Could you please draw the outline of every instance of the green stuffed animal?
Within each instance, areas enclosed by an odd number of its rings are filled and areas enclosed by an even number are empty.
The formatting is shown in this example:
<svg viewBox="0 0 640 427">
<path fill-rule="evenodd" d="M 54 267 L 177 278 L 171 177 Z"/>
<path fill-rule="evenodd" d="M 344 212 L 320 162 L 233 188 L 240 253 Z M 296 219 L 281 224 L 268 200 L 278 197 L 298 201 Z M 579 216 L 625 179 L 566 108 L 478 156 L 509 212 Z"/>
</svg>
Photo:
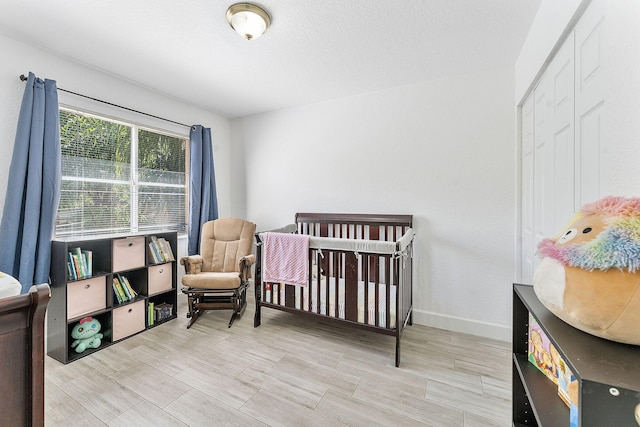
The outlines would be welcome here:
<svg viewBox="0 0 640 427">
<path fill-rule="evenodd" d="M 104 334 L 100 333 L 101 325 L 99 321 L 91 317 L 85 317 L 78 322 L 72 329 L 71 336 L 74 340 L 71 345 L 77 353 L 81 353 L 90 348 L 98 348 L 101 344 L 101 340 Z"/>
</svg>

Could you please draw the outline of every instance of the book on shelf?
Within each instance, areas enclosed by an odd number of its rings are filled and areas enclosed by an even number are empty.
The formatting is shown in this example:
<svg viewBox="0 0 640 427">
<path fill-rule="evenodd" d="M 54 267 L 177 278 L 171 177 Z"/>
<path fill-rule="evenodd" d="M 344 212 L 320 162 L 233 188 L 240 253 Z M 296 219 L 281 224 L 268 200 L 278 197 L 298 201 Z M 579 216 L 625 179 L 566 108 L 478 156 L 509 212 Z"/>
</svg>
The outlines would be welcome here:
<svg viewBox="0 0 640 427">
<path fill-rule="evenodd" d="M 119 283 L 116 277 L 113 277 L 112 284 L 112 286 L 117 302 L 120 303 L 124 302 L 123 297 L 123 296 L 118 288 L 119 287 Z"/>
<path fill-rule="evenodd" d="M 113 276 L 113 282 L 114 290 L 118 299 L 118 302 L 121 303 L 129 301 L 131 299 L 122 286 L 121 282 L 119 281 L 117 277 Z"/>
<path fill-rule="evenodd" d="M 138 294 L 133 288 L 129 280 L 126 276 L 122 276 L 122 280 L 132 296 L 132 298 L 135 298 Z"/>
<path fill-rule="evenodd" d="M 73 261 L 77 279 L 82 279 L 84 276 L 81 266 L 79 257 L 77 255 L 73 254 L 72 253 L 72 257 Z"/>
<path fill-rule="evenodd" d="M 155 263 L 156 264 L 161 262 L 160 257 L 160 255 L 157 249 L 155 244 L 153 242 L 149 242 L 149 250 L 150 256 L 154 264 Z"/>
<path fill-rule="evenodd" d="M 88 277 L 92 276 L 93 272 L 92 259 L 92 251 L 88 250 L 82 250 L 82 254 L 86 267 L 86 272 Z"/>
<path fill-rule="evenodd" d="M 66 262 L 67 270 L 67 275 L 70 279 L 74 279 L 74 275 L 73 270 L 69 261 Z"/>
<path fill-rule="evenodd" d="M 72 253 L 68 251 L 68 258 L 67 265 L 70 279 L 77 280 L 78 278 Z"/>
<path fill-rule="evenodd" d="M 148 305 L 148 309 L 147 314 L 148 318 L 147 320 L 148 326 L 153 326 L 154 322 L 154 315 L 155 311 L 154 308 L 154 304 L 153 302 L 149 302 Z"/>
<path fill-rule="evenodd" d="M 163 253 L 165 256 L 165 261 L 175 261 L 175 258 L 170 244 L 166 239 L 162 238 L 158 240 L 160 242 L 163 249 Z"/>
<path fill-rule="evenodd" d="M 113 285 L 114 289 L 119 297 L 118 302 L 122 302 L 133 301 L 139 294 L 135 291 L 128 278 L 118 273 L 113 278 Z"/>
<path fill-rule="evenodd" d="M 84 278 L 88 276 L 87 267 L 82 251 L 80 247 L 75 247 L 77 248 L 71 248 L 73 255 L 75 260 L 76 258 L 78 262 L 79 278 Z"/>
<path fill-rule="evenodd" d="M 134 299 L 132 294 L 129 290 L 124 281 L 122 276 L 119 274 L 117 274 L 117 278 L 124 293 L 127 301 Z"/>
<path fill-rule="evenodd" d="M 157 238 L 157 236 L 151 236 L 150 239 L 149 246 L 151 258 L 155 264 L 164 262 L 175 261 L 175 259 L 170 243 L 166 239 L 162 238 Z"/>
<path fill-rule="evenodd" d="M 155 263 L 159 263 L 163 261 L 163 257 L 159 247 L 158 244 L 158 240 L 156 236 L 154 235 L 155 236 L 151 236 L 151 242 L 152 248 L 155 254 Z"/>
<path fill-rule="evenodd" d="M 69 248 L 67 265 L 69 277 L 70 279 L 77 280 L 87 278 L 92 276 L 92 251 L 88 250 L 83 250 L 78 247 L 74 248 Z"/>
</svg>

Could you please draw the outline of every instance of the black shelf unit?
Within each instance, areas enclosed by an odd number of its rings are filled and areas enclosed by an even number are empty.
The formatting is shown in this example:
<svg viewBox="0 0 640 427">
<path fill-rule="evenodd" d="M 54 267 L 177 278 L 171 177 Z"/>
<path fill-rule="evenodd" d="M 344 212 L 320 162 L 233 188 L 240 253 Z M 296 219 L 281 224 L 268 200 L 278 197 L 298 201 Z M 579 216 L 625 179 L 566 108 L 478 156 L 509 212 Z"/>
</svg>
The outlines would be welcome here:
<svg viewBox="0 0 640 427">
<path fill-rule="evenodd" d="M 177 259 L 177 232 L 158 232 L 154 233 L 133 235 L 116 235 L 82 238 L 57 239 L 52 242 L 51 281 L 51 297 L 47 313 L 47 355 L 66 364 L 91 354 L 128 337 L 160 324 L 150 325 L 148 319 L 149 302 L 170 304 L 174 307 L 172 315 L 165 319 L 161 323 L 177 318 L 177 261 L 154 263 L 149 252 L 149 244 L 153 237 L 163 238 L 169 243 L 175 259 Z M 78 354 L 71 346 L 73 340 L 70 335 L 72 329 L 76 322 L 87 316 L 99 319 L 104 337 L 100 346 L 96 349 L 90 348 Z M 75 247 L 92 251 L 92 274 L 88 277 L 76 280 L 70 278 L 67 268 L 68 252 Z M 114 243 L 127 240 L 132 239 L 139 243 L 135 248 L 135 258 L 140 260 L 137 265 L 120 269 L 114 267 L 114 251 L 119 250 Z M 112 288 L 112 280 L 119 274 L 127 277 L 138 296 L 130 301 L 118 303 Z M 114 317 L 125 315 L 132 312 L 138 327 L 130 332 L 125 330 L 114 335 Z M 155 268 L 163 268 L 162 285 L 158 290 L 153 281 L 158 280 L 158 274 L 150 275 L 149 271 Z M 78 299 L 70 295 L 78 291 L 81 294 L 91 287 L 95 290 L 88 298 L 82 295 Z M 119 325 L 128 324 L 127 319 L 120 318 Z M 120 254 L 119 259 L 127 259 Z"/>
<path fill-rule="evenodd" d="M 543 306 L 536 296 L 531 285 L 513 284 L 513 359 L 512 420 L 514 426 L 542 426 L 546 427 L 569 426 L 569 409 L 557 395 L 557 387 L 532 365 L 527 359 L 529 312 L 533 316 L 575 375 L 579 385 L 578 421 L 579 427 L 601 427 L 605 426 L 636 427 L 640 424 L 640 347 L 606 340 L 583 332 L 565 323 Z"/>
</svg>

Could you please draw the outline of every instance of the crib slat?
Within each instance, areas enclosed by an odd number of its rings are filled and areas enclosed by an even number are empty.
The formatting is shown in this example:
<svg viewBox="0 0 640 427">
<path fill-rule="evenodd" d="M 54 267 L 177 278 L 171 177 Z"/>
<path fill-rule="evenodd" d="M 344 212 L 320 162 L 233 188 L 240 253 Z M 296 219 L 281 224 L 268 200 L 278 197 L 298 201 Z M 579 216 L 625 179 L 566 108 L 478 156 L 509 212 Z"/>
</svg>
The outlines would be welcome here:
<svg viewBox="0 0 640 427">
<path fill-rule="evenodd" d="M 386 315 L 385 317 L 386 323 L 385 327 L 390 328 L 391 313 L 390 309 L 391 305 L 390 300 L 391 302 L 391 285 L 392 283 L 390 274 L 391 257 L 387 256 L 385 259 L 385 274 L 386 290 L 385 294 L 386 300 L 386 312 L 385 310 Z"/>
<path fill-rule="evenodd" d="M 322 266 L 320 262 L 320 256 L 318 251 L 314 251 L 315 255 L 317 272 L 316 271 L 315 284 L 316 291 L 319 287 L 320 279 L 322 270 Z M 314 288 L 310 287 L 308 291 L 308 311 L 313 312 L 312 303 L 313 297 L 312 293 Z M 316 311 L 317 313 L 317 308 Z"/>
<path fill-rule="evenodd" d="M 369 239 L 372 240 L 379 240 L 379 226 L 370 226 L 369 229 Z"/>
<path fill-rule="evenodd" d="M 345 264 L 345 284 L 344 288 L 345 298 L 345 319 L 358 322 L 358 267 L 357 269 L 358 262 L 358 257 L 352 252 L 344 252 Z"/>
<path fill-rule="evenodd" d="M 295 308 L 295 285 L 292 285 L 288 284 L 283 286 L 285 286 L 285 298 L 284 305 L 288 307 Z"/>
<path fill-rule="evenodd" d="M 320 264 L 321 268 L 318 274 L 322 274 L 326 276 L 326 277 L 330 277 L 331 273 L 330 268 L 330 253 L 324 250 L 324 256 L 321 260 Z M 321 315 L 321 288 L 322 280 L 318 280 L 318 285 L 316 289 L 317 297 L 316 302 L 317 300 L 317 313 Z"/>
<path fill-rule="evenodd" d="M 374 271 L 376 272 L 376 276 L 374 281 L 374 320 L 373 325 L 379 325 L 379 297 L 380 299 L 379 290 L 379 281 L 380 259 L 381 259 L 380 255 L 374 256 L 375 263 Z"/>
<path fill-rule="evenodd" d="M 335 285 L 333 288 L 333 302 L 335 311 L 334 312 L 334 317 L 339 318 L 339 280 L 336 280 Z M 336 253 L 336 257 L 339 261 L 341 259 L 340 254 Z M 329 294 L 327 294 L 327 299 L 329 302 Z M 340 271 L 340 267 L 338 267 L 338 271 Z"/>
<path fill-rule="evenodd" d="M 343 277 L 343 265 L 342 258 L 339 252 L 335 251 L 332 251 L 333 266 L 333 270 L 330 276 L 336 279 L 334 287 L 335 292 L 337 292 L 339 287 L 339 278 Z M 330 303 L 329 285 L 330 281 L 327 281 L 327 290 L 326 297 L 327 303 L 326 314 L 330 316 L 329 301 Z M 337 310 L 337 306 L 335 309 Z"/>
<path fill-rule="evenodd" d="M 370 274 L 370 281 L 376 283 L 380 282 L 379 281 L 379 256 L 375 255 L 370 257 L 370 262 L 369 266 Z"/>
<path fill-rule="evenodd" d="M 369 276 L 371 257 L 369 254 L 365 254 L 363 260 L 363 267 L 364 271 L 363 278 L 364 285 L 363 287 L 364 293 L 363 298 L 363 323 L 368 325 L 369 321 L 369 312 L 368 308 L 369 296 L 369 287 L 368 285 L 370 280 Z"/>
</svg>

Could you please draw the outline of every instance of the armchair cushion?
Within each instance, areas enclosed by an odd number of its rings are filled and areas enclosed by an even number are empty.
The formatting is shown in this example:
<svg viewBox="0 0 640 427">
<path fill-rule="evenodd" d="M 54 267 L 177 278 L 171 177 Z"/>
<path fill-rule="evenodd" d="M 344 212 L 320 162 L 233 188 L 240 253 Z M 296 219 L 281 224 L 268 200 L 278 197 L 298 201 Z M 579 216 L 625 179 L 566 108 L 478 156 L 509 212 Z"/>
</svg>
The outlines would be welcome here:
<svg viewBox="0 0 640 427">
<path fill-rule="evenodd" d="M 224 218 L 205 223 L 202 228 L 201 243 L 201 249 L 200 254 L 203 258 L 202 272 L 239 272 L 240 266 L 238 261 L 241 257 L 251 253 L 252 249 L 255 230 L 255 224 L 249 222 L 238 218 Z"/>
<path fill-rule="evenodd" d="M 239 287 L 241 283 L 240 277 L 240 273 L 234 272 L 202 272 L 198 274 L 187 274 L 182 277 L 182 282 L 186 287 L 201 289 L 235 289 Z"/>
</svg>

